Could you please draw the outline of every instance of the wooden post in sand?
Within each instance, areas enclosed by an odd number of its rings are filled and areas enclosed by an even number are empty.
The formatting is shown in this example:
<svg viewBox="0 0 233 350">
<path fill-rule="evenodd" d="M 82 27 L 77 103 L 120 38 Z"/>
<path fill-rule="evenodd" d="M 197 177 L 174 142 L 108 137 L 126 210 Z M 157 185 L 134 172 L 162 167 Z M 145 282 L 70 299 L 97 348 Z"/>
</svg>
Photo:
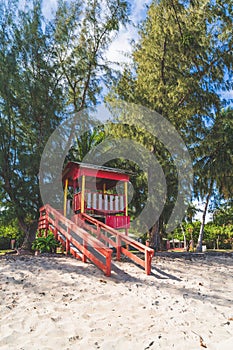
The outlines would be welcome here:
<svg viewBox="0 0 233 350">
<path fill-rule="evenodd" d="M 147 275 L 150 275 L 151 271 L 151 264 L 152 256 L 150 251 L 148 250 L 146 250 L 145 253 L 145 271 Z"/>
<path fill-rule="evenodd" d="M 82 181 L 81 196 L 81 213 L 84 213 L 85 205 L 85 175 L 82 175 Z"/>
<path fill-rule="evenodd" d="M 70 242 L 66 236 L 66 246 L 65 251 L 66 249 L 66 255 L 68 255 L 70 251 Z M 68 232 L 67 232 L 69 236 L 70 234 L 70 230 L 68 227 Z"/>
<path fill-rule="evenodd" d="M 64 204 L 63 215 L 66 216 L 67 208 L 67 203 L 68 187 L 68 179 L 65 180 L 64 196 Z"/>
<path fill-rule="evenodd" d="M 85 264 L 87 262 L 87 258 L 85 252 L 85 251 L 83 253 L 82 260 Z M 83 238 L 83 244 L 84 250 L 88 249 L 87 248 L 87 243 L 85 238 Z"/>
<path fill-rule="evenodd" d="M 119 235 L 118 234 L 116 238 L 117 248 L 117 261 L 120 261 L 121 257 L 121 239 Z"/>
</svg>

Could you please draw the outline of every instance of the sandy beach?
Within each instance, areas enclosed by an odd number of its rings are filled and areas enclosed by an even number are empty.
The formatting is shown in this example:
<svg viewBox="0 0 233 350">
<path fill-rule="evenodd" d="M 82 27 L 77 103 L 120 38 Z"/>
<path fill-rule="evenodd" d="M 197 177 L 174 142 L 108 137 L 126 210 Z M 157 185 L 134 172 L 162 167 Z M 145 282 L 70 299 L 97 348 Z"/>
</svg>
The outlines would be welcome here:
<svg viewBox="0 0 233 350">
<path fill-rule="evenodd" d="M 143 270 L 129 262 L 114 262 L 115 267 L 111 277 L 106 277 L 91 263 L 85 264 L 70 257 L 14 255 L 5 256 L 0 259 L 1 278 L 0 289 L 0 335 L 0 350 L 52 350 L 56 349 L 69 350 L 100 349 L 107 350 L 114 349 L 125 350 L 163 349 L 196 350 L 200 349 L 229 350 L 233 348 L 233 257 L 203 255 L 174 258 L 170 255 L 162 254 L 153 258 L 152 271 L 151 276 L 146 276 Z"/>
</svg>

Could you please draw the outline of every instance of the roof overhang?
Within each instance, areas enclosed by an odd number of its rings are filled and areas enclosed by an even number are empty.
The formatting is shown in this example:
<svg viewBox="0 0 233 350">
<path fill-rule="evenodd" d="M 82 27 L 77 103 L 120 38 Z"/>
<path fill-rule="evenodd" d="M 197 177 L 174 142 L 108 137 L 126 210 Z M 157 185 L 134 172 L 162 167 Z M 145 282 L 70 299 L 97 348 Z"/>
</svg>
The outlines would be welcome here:
<svg viewBox="0 0 233 350">
<path fill-rule="evenodd" d="M 72 186 L 76 180 L 79 182 L 79 180 L 84 174 L 87 179 L 87 185 L 92 188 L 96 186 L 99 190 L 105 183 L 106 189 L 111 188 L 115 186 L 118 181 L 130 182 L 129 181 L 130 176 L 129 173 L 121 169 L 107 167 L 84 163 L 74 162 L 69 162 L 65 167 L 63 171 L 62 178 L 63 183 L 67 179 L 70 186 Z"/>
</svg>

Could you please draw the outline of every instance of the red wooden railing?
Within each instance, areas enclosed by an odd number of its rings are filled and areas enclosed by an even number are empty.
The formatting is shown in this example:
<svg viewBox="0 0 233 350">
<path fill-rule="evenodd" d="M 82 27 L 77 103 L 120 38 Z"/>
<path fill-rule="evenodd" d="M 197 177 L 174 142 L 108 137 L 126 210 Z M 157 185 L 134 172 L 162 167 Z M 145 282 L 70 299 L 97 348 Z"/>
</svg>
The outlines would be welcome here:
<svg viewBox="0 0 233 350">
<path fill-rule="evenodd" d="M 85 208 L 86 210 L 90 210 L 113 213 L 123 213 L 125 209 L 125 195 L 105 194 L 94 192 L 86 191 L 84 195 L 85 201 Z M 75 212 L 79 211 L 81 208 L 81 192 L 74 194 L 74 201 L 73 208 Z"/>
<path fill-rule="evenodd" d="M 69 252 L 77 258 L 82 260 L 84 263 L 88 259 L 104 272 L 106 276 L 111 276 L 111 260 L 112 250 L 75 223 L 65 217 L 59 212 L 48 205 L 46 205 L 40 209 L 40 216 L 38 226 L 39 231 L 45 230 L 46 232 L 50 230 L 54 233 L 55 238 L 61 242 L 67 253 Z"/>
<path fill-rule="evenodd" d="M 117 260 L 120 260 L 121 254 L 125 255 L 133 261 L 138 264 L 144 268 L 147 275 L 151 274 L 151 264 L 152 258 L 154 254 L 154 250 L 135 240 L 97 220 L 94 218 L 84 213 L 85 214 L 76 215 L 72 218 L 76 223 L 87 231 L 103 242 L 105 245 L 115 247 L 117 254 Z M 133 252 L 127 249 L 129 246 L 137 252 L 143 253 L 144 259 L 141 258 Z"/>
<path fill-rule="evenodd" d="M 105 221 L 106 225 L 111 227 L 115 229 L 119 229 L 124 228 L 126 229 L 130 228 L 130 218 L 129 216 L 121 215 L 123 216 L 113 215 L 106 215 Z"/>
</svg>

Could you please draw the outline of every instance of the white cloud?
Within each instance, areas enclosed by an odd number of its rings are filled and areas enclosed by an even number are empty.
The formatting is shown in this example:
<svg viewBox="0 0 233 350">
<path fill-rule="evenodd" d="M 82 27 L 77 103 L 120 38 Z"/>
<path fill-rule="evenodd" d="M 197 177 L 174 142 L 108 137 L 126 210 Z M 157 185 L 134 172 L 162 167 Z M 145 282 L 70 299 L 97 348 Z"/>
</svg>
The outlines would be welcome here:
<svg viewBox="0 0 233 350">
<path fill-rule="evenodd" d="M 53 16 L 53 12 L 56 10 L 57 6 L 57 0 L 43 0 L 43 13 L 47 18 L 51 18 Z"/>
<path fill-rule="evenodd" d="M 129 58 L 126 57 L 126 54 L 131 52 L 131 45 L 130 43 L 132 39 L 136 37 L 137 33 L 136 35 L 134 28 L 130 27 L 127 27 L 127 29 L 121 29 L 121 30 L 114 41 L 111 44 L 106 54 L 107 59 L 112 62 L 122 63 L 125 62 L 129 62 Z"/>
<path fill-rule="evenodd" d="M 146 7 L 148 4 L 149 6 L 152 1 L 153 0 L 132 0 L 134 1 L 129 1 L 129 2 L 131 6 L 131 16 L 130 16 L 133 21 L 138 22 L 145 18 L 146 13 L 147 11 L 147 7 Z"/>
<path fill-rule="evenodd" d="M 130 62 L 130 59 L 125 55 L 131 53 L 132 49 L 131 42 L 138 39 L 138 30 L 136 26 L 143 20 L 146 18 L 147 9 L 146 5 L 150 5 L 152 0 L 134 0 L 130 1 L 131 9 L 130 19 L 131 23 L 127 25 L 127 28 L 121 28 L 116 38 L 110 46 L 106 56 L 109 61 L 121 63 Z"/>
<path fill-rule="evenodd" d="M 226 99 L 233 99 L 233 90 L 229 91 L 225 91 L 221 93 L 222 97 Z"/>
</svg>

